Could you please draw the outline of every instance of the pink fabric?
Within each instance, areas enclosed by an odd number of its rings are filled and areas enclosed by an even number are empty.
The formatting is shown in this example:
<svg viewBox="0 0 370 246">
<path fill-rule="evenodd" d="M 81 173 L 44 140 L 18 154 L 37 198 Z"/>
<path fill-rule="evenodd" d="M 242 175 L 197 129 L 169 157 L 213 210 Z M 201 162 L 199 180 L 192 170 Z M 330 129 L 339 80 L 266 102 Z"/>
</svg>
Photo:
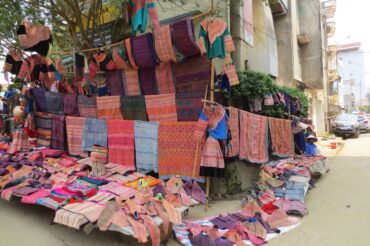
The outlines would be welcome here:
<svg viewBox="0 0 370 246">
<path fill-rule="evenodd" d="M 28 196 L 23 197 L 21 201 L 23 203 L 32 204 L 36 204 L 36 201 L 39 199 L 46 197 L 50 194 L 50 190 L 49 190 L 42 188 L 40 190 Z"/>
</svg>

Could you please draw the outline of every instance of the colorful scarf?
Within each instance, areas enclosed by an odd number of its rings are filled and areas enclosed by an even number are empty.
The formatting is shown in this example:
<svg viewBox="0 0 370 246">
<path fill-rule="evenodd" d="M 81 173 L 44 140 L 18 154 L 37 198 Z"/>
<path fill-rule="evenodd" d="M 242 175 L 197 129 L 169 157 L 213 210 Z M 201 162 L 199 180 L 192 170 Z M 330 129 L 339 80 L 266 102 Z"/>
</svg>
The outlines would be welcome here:
<svg viewBox="0 0 370 246">
<path fill-rule="evenodd" d="M 87 153 L 83 152 L 81 149 L 82 141 L 82 137 L 83 133 L 82 133 L 85 123 L 85 118 L 81 117 L 75 117 L 67 116 L 66 119 L 67 138 L 68 144 L 68 150 L 69 154 L 83 157 L 87 157 Z"/>
<path fill-rule="evenodd" d="M 48 112 L 48 113 L 57 114 L 62 114 L 64 113 L 63 104 L 63 95 L 59 93 L 46 91 L 45 92 L 46 105 Z"/>
<path fill-rule="evenodd" d="M 123 73 L 121 70 L 117 70 L 117 71 L 110 72 L 106 72 L 105 77 L 106 77 L 106 81 L 109 91 L 109 95 L 116 96 L 118 96 L 125 95 L 124 84 L 123 79 L 124 81 Z"/>
<path fill-rule="evenodd" d="M 203 108 L 203 103 L 200 98 L 181 98 L 181 96 L 176 95 L 177 99 L 176 98 L 176 103 L 177 111 L 178 121 L 197 121 L 201 112 Z"/>
<path fill-rule="evenodd" d="M 43 89 L 39 88 L 33 88 L 32 90 L 31 88 L 31 93 L 36 104 L 36 111 L 39 112 L 47 112 L 47 107 L 46 103 L 45 92 Z"/>
<path fill-rule="evenodd" d="M 174 52 L 173 47 L 171 36 L 171 30 L 169 25 L 166 25 L 161 27 L 161 28 L 154 31 L 155 45 L 156 52 L 161 63 L 165 63 L 172 62 L 170 61 L 176 62 L 176 57 Z"/>
<path fill-rule="evenodd" d="M 68 116 L 79 116 L 77 94 L 63 94 L 63 102 L 64 114 Z"/>
<path fill-rule="evenodd" d="M 229 132 L 230 130 L 231 139 L 227 146 L 226 156 L 229 157 L 234 157 L 239 155 L 239 111 L 238 109 L 233 107 L 229 107 L 228 109 L 229 113 L 229 119 L 227 123 L 228 127 Z"/>
<path fill-rule="evenodd" d="M 81 149 L 85 151 L 92 151 L 94 145 L 106 147 L 107 145 L 107 124 L 105 119 L 86 118 L 85 123 L 83 128 L 82 141 Z"/>
<path fill-rule="evenodd" d="M 78 107 L 79 113 L 81 117 L 92 118 L 97 118 L 97 108 L 96 97 L 89 97 L 81 95 L 79 95 L 78 98 Z"/>
<path fill-rule="evenodd" d="M 133 69 L 128 69 L 130 70 L 125 70 L 123 71 L 124 75 L 124 89 L 126 93 L 127 96 L 134 96 L 141 95 L 141 91 L 139 79 L 138 71 Z"/>
<path fill-rule="evenodd" d="M 176 48 L 183 56 L 188 57 L 196 56 L 200 54 L 200 50 L 196 43 L 194 33 L 194 29 L 193 22 L 191 19 L 187 19 L 170 25 L 172 39 Z"/>
<path fill-rule="evenodd" d="M 139 80 L 142 94 L 145 95 L 156 95 L 157 93 L 157 89 L 156 68 L 154 67 L 150 67 L 148 68 L 143 68 L 139 69 Z"/>
<path fill-rule="evenodd" d="M 156 71 L 157 87 L 159 94 L 166 94 L 175 93 L 176 91 L 174 83 L 174 81 L 172 69 L 172 64 L 170 63 L 163 63 L 165 64 L 161 64 L 156 67 Z"/>
<path fill-rule="evenodd" d="M 134 128 L 135 126 L 135 143 L 136 161 L 136 165 L 137 169 L 148 171 L 153 171 L 158 173 L 158 132 L 159 122 L 153 122 L 135 121 Z"/>
<path fill-rule="evenodd" d="M 268 118 L 269 125 L 270 129 L 270 133 L 272 145 L 272 149 L 276 155 L 285 157 L 294 154 L 294 145 L 293 136 L 291 128 L 291 122 L 288 120 L 279 119 L 275 118 Z"/>
<path fill-rule="evenodd" d="M 225 117 L 226 112 L 224 108 L 220 105 L 212 105 L 214 106 L 205 105 L 204 108 L 204 115 L 207 117 L 208 121 L 208 128 L 211 130 L 215 130 L 218 126 L 219 124 Z"/>
<path fill-rule="evenodd" d="M 239 110 L 240 122 L 240 153 L 239 155 L 240 159 L 245 160 L 252 163 L 264 163 L 268 162 L 268 122 L 267 117 L 261 116 L 244 111 Z"/>
<path fill-rule="evenodd" d="M 177 121 L 176 104 L 175 94 L 164 94 L 162 95 L 155 95 L 145 96 L 146 107 L 149 120 L 149 121 L 168 122 L 172 122 Z"/>
<path fill-rule="evenodd" d="M 37 130 L 37 145 L 41 147 L 45 147 L 49 148 L 51 143 L 52 131 L 52 115 L 42 114 L 36 113 L 35 116 L 35 122 Z"/>
<path fill-rule="evenodd" d="M 205 144 L 202 155 L 200 165 L 200 176 L 211 177 L 223 177 L 224 175 L 224 159 L 220 146 L 219 141 L 214 138 L 211 136 L 209 136 Z"/>
<path fill-rule="evenodd" d="M 124 165 L 134 169 L 135 167 L 135 154 L 134 150 L 135 146 L 134 125 L 134 121 L 118 120 L 108 120 L 108 135 L 109 157 L 109 162 L 112 163 Z"/>
<path fill-rule="evenodd" d="M 121 97 L 121 111 L 124 119 L 127 120 L 138 120 L 147 121 L 148 117 L 147 116 L 145 100 L 145 96 L 129 96 L 127 97 Z"/>
<path fill-rule="evenodd" d="M 96 97 L 97 103 L 97 114 L 99 119 L 122 119 L 122 115 L 120 110 L 121 106 L 120 100 L 120 96 L 105 96 L 103 97 Z"/>
<path fill-rule="evenodd" d="M 51 148 L 64 151 L 65 147 L 65 116 L 53 115 L 52 118 L 52 127 Z"/>
<path fill-rule="evenodd" d="M 145 68 L 154 67 L 159 64 L 156 54 L 154 46 L 154 42 L 152 33 L 147 33 L 142 35 L 130 38 L 131 44 L 131 48 L 135 62 L 136 65 L 140 68 Z"/>
</svg>

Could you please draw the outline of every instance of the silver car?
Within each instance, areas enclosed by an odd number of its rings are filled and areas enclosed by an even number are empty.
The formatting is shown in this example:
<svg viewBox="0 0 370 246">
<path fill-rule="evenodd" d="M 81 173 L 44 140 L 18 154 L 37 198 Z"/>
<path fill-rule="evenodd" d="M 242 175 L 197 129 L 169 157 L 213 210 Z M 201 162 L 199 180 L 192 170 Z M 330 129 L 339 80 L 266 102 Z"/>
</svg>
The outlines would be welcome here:
<svg viewBox="0 0 370 246">
<path fill-rule="evenodd" d="M 347 114 L 342 114 L 338 116 L 337 116 L 332 125 L 333 129 L 333 130 L 337 136 L 341 136 L 346 137 L 344 136 L 352 135 L 356 138 L 358 138 L 360 134 L 360 124 L 359 119 L 357 115 Z"/>
<path fill-rule="evenodd" d="M 360 131 L 363 132 L 368 132 L 369 130 L 369 123 L 367 118 L 366 115 L 358 115 L 358 120 L 360 124 Z"/>
</svg>

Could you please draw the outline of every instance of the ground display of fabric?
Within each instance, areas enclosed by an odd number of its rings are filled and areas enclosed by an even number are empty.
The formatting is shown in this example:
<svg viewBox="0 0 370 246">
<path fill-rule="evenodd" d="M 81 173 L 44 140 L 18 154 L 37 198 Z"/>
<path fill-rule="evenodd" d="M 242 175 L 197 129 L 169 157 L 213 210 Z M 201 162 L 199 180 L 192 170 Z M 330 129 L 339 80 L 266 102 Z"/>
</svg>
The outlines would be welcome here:
<svg viewBox="0 0 370 246">
<path fill-rule="evenodd" d="M 177 121 L 176 103 L 175 94 L 164 94 L 162 95 L 151 95 L 145 96 L 146 107 L 149 120 L 149 121 L 164 122 L 173 122 Z"/>
<path fill-rule="evenodd" d="M 55 115 L 53 115 L 52 118 L 52 131 L 51 144 L 50 146 L 52 149 L 65 150 L 65 138 L 66 134 L 65 128 L 66 130 L 65 120 L 65 116 Z"/>
<path fill-rule="evenodd" d="M 121 111 L 124 119 L 127 120 L 140 120 L 147 121 L 148 117 L 147 116 L 145 98 L 144 96 L 128 96 L 126 97 L 121 97 Z"/>
<path fill-rule="evenodd" d="M 203 108 L 203 103 L 201 99 L 196 97 L 192 98 L 182 98 L 180 94 L 180 96 L 176 95 L 176 103 L 177 111 L 178 121 L 197 121 L 201 112 Z"/>
<path fill-rule="evenodd" d="M 67 140 L 68 144 L 68 150 L 69 154 L 84 157 L 88 154 L 81 149 L 82 143 L 82 139 L 83 131 L 85 123 L 85 118 L 81 117 L 75 117 L 67 116 L 66 119 Z"/>
<path fill-rule="evenodd" d="M 37 145 L 41 147 L 50 147 L 52 134 L 52 115 L 37 113 L 35 115 L 35 123 L 37 131 Z"/>
<path fill-rule="evenodd" d="M 120 164 L 135 169 L 135 146 L 134 125 L 134 121 L 122 120 L 108 120 L 108 136 L 109 158 L 110 163 Z"/>
<path fill-rule="evenodd" d="M 97 108 L 96 97 L 89 97 L 81 95 L 79 95 L 78 98 L 78 107 L 79 113 L 81 117 L 90 118 L 97 118 Z"/>
<path fill-rule="evenodd" d="M 85 151 L 92 151 L 94 145 L 105 147 L 107 146 L 107 132 L 108 132 L 106 120 L 102 119 L 100 119 L 86 118 L 83 129 L 82 136 L 82 140 L 81 149 Z"/>
<path fill-rule="evenodd" d="M 122 119 L 121 108 L 121 103 L 120 96 L 105 96 L 103 97 L 96 97 L 97 107 L 97 114 L 99 119 Z"/>
<path fill-rule="evenodd" d="M 272 149 L 274 153 L 275 154 L 279 156 L 288 156 L 293 154 L 294 152 L 293 134 L 292 133 L 291 122 L 290 120 L 286 120 L 274 118 L 268 118 L 270 133 L 271 140 L 272 144 Z"/>
</svg>

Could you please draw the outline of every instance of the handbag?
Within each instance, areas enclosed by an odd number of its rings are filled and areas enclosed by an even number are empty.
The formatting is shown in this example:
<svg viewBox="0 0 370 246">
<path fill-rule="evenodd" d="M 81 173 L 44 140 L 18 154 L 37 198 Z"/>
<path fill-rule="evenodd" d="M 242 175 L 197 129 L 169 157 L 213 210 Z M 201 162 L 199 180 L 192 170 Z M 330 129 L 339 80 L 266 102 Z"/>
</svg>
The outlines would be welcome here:
<svg viewBox="0 0 370 246">
<path fill-rule="evenodd" d="M 224 60 L 224 71 L 227 76 L 229 80 L 230 86 L 234 86 L 239 84 L 240 82 L 238 78 L 238 77 L 235 66 L 232 61 L 231 57 L 228 55 L 227 55 Z"/>
</svg>

